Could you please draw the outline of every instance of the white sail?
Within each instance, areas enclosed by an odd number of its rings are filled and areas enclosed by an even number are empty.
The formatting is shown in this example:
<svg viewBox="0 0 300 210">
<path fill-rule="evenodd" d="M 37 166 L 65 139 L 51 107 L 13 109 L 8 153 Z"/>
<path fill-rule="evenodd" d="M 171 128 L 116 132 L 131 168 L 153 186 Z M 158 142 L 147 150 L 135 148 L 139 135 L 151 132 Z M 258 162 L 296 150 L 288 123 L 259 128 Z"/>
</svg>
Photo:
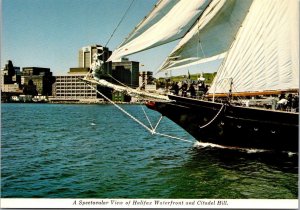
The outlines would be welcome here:
<svg viewBox="0 0 300 210">
<path fill-rule="evenodd" d="M 208 93 L 224 93 L 228 92 L 230 87 L 229 83 L 232 79 L 232 92 L 248 92 L 265 91 L 280 90 L 299 89 L 299 0 L 255 0 L 243 24 L 243 26 L 238 33 L 236 40 L 229 51 L 227 57 L 218 72 Z"/>
<path fill-rule="evenodd" d="M 161 0 L 150 13 L 134 30 L 129 36 L 112 54 L 108 61 L 118 61 L 123 57 L 134 53 L 148 49 L 164 44 L 171 42 L 177 39 L 182 38 L 193 25 L 207 6 L 212 1 L 210 0 Z"/>
<path fill-rule="evenodd" d="M 206 62 L 222 58 L 226 55 L 226 52 L 229 48 L 239 28 L 241 23 L 244 19 L 253 0 L 213 0 L 209 6 L 202 15 L 198 22 L 194 26 L 186 35 L 175 48 L 170 55 L 162 65 L 158 71 L 162 71 L 174 69 Z"/>
</svg>

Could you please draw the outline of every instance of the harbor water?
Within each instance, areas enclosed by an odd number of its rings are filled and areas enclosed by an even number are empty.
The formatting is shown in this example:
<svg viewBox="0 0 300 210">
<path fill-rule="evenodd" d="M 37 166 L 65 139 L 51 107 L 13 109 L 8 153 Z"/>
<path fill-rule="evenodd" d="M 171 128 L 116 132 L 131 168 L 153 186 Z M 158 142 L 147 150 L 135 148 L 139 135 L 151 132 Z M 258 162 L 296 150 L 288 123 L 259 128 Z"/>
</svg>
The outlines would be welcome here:
<svg viewBox="0 0 300 210">
<path fill-rule="evenodd" d="M 298 155 L 286 153 L 282 154 L 276 154 L 261 151 L 220 148 L 209 145 L 196 143 L 190 135 L 168 119 L 163 118 L 157 128 L 158 132 L 193 141 L 187 142 L 168 137 L 153 135 L 143 127 L 130 119 L 112 105 L 31 104 L 2 104 L 1 109 L 2 116 L 1 131 L 1 197 L 6 198 L 162 198 L 190 198 L 201 199 L 208 198 L 233 199 L 237 198 L 242 199 L 248 198 L 259 199 L 298 199 Z M 142 108 L 143 107 L 154 127 L 159 118 L 159 114 L 140 105 L 121 105 L 123 109 L 131 113 L 150 127 Z"/>
</svg>

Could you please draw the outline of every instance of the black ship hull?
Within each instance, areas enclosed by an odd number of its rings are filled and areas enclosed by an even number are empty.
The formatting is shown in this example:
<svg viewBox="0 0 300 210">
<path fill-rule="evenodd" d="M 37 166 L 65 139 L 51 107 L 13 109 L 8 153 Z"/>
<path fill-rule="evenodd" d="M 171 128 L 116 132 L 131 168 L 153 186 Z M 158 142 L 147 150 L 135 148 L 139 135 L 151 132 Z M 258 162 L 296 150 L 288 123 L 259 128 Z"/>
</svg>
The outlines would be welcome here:
<svg viewBox="0 0 300 210">
<path fill-rule="evenodd" d="M 231 147 L 250 148 L 278 151 L 298 152 L 298 134 L 299 122 L 298 120 L 299 114 L 277 111 L 237 106 L 194 99 L 170 95 L 171 102 L 148 102 L 147 107 L 157 111 L 180 126 L 193 136 L 197 141 L 212 143 Z"/>
</svg>

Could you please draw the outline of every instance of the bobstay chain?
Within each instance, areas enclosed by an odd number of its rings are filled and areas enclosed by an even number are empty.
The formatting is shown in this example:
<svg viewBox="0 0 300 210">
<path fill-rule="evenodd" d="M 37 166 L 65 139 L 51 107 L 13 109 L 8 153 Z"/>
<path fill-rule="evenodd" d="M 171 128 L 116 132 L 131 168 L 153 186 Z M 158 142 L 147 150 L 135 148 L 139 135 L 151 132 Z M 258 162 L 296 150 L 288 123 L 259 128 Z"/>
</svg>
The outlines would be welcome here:
<svg viewBox="0 0 300 210">
<path fill-rule="evenodd" d="M 145 115 L 149 123 L 151 128 L 150 128 L 147 126 L 142 122 L 133 116 L 121 107 L 111 100 L 98 90 L 94 87 L 88 83 L 87 84 L 88 86 L 94 89 L 104 98 L 108 101 L 125 114 L 134 121 L 136 122 L 143 127 L 153 135 L 155 134 L 158 135 L 174 139 L 187 142 L 194 143 L 196 142 L 194 141 L 193 141 L 185 139 L 178 137 L 172 136 L 170 135 L 157 132 L 156 131 L 157 128 L 161 121 L 163 117 L 161 114 L 160 118 L 156 124 L 154 128 L 149 119 L 143 107 L 142 108 Z"/>
</svg>

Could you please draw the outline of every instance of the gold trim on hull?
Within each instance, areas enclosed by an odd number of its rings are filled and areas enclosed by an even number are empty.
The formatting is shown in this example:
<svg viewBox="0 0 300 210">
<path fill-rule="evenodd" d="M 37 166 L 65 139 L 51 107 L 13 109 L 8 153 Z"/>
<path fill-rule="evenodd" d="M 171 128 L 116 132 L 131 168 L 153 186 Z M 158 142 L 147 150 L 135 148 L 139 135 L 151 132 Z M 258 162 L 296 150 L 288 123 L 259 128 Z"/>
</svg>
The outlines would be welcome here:
<svg viewBox="0 0 300 210">
<path fill-rule="evenodd" d="M 289 90 L 283 90 L 267 91 L 249 92 L 239 92 L 231 93 L 231 96 L 234 97 L 244 97 L 251 96 L 268 95 L 275 95 L 289 93 L 299 93 L 299 89 L 291 89 Z M 218 93 L 214 94 L 210 94 L 206 95 L 207 98 L 218 97 L 228 97 L 229 95 L 229 93 Z"/>
</svg>

